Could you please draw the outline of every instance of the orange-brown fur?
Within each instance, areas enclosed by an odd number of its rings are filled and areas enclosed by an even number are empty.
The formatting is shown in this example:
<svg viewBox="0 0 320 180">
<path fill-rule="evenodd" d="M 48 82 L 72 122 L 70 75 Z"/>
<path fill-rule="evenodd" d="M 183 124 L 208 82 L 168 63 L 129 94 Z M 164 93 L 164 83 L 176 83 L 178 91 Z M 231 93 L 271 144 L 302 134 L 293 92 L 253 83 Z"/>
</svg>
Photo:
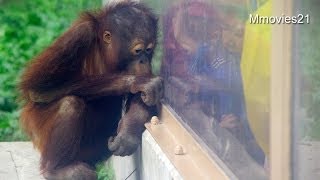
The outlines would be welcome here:
<svg viewBox="0 0 320 180">
<path fill-rule="evenodd" d="M 142 4 L 129 1 L 122 2 L 107 6 L 101 11 L 84 13 L 75 23 L 50 46 L 30 62 L 21 78 L 20 88 L 21 92 L 21 98 L 24 103 L 21 115 L 21 125 L 41 153 L 41 169 L 47 179 L 95 179 L 96 175 L 92 168 L 95 163 L 109 157 L 112 154 L 124 156 L 133 153 L 140 142 L 141 135 L 144 128 L 144 124 L 156 111 L 156 106 L 162 94 L 162 79 L 151 75 L 151 60 L 153 53 L 142 49 L 143 53 L 138 56 L 130 55 L 130 43 L 137 37 L 141 39 L 146 43 L 155 43 L 157 34 L 157 18 L 147 7 Z M 103 33 L 111 31 L 112 36 L 110 42 L 105 42 L 102 37 Z M 123 102 L 127 97 L 125 114 L 121 117 Z M 133 22 L 142 23 L 135 25 L 139 30 L 135 31 Z M 126 16 L 127 12 L 135 14 L 135 16 Z M 123 37 L 128 38 L 123 41 Z"/>
</svg>

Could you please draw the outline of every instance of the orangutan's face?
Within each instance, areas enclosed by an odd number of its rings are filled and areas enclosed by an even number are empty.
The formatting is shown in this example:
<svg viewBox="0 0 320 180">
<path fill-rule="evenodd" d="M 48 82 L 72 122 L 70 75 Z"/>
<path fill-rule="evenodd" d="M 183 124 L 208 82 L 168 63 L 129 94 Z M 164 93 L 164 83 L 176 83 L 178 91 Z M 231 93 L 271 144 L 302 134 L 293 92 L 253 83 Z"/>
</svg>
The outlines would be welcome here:
<svg viewBox="0 0 320 180">
<path fill-rule="evenodd" d="M 212 41 L 214 37 L 213 35 L 216 30 L 212 18 L 208 17 L 190 16 L 184 16 L 186 17 L 185 20 L 186 33 L 194 40 L 200 42 Z"/>
</svg>

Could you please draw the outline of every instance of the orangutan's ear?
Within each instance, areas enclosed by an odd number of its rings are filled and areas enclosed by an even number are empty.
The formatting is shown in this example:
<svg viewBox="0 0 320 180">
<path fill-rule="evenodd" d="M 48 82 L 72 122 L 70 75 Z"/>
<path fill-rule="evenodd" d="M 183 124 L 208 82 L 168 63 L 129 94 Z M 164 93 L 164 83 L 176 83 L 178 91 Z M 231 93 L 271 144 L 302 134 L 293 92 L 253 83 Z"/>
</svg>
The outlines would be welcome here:
<svg viewBox="0 0 320 180">
<path fill-rule="evenodd" d="M 105 31 L 103 35 L 103 41 L 108 44 L 111 44 L 111 39 L 112 37 L 111 32 L 107 31 Z"/>
</svg>

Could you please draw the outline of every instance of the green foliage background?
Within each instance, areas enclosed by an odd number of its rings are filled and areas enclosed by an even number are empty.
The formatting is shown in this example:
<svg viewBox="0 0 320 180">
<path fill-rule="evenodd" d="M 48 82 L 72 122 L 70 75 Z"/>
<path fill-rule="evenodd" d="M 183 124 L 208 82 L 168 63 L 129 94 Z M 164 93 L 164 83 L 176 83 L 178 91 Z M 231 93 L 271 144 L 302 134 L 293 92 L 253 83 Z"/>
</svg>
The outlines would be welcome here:
<svg viewBox="0 0 320 180">
<path fill-rule="evenodd" d="M 319 7 L 320 9 L 320 4 L 318 0 L 308 0 L 306 1 L 301 1 L 301 5 L 299 9 L 299 12 L 305 15 L 309 14 L 310 18 L 310 24 L 299 25 L 299 30 L 296 38 L 300 39 L 299 40 L 299 59 L 300 65 L 302 72 L 302 99 L 302 105 L 303 109 L 306 109 L 306 115 L 303 117 L 302 122 L 306 123 L 303 128 L 302 136 L 316 140 L 320 140 L 320 109 L 319 111 L 320 103 L 320 52 L 318 49 L 320 46 L 320 14 Z"/>
<path fill-rule="evenodd" d="M 17 94 L 16 85 L 19 79 L 19 77 L 27 61 L 29 60 L 46 47 L 69 26 L 74 19 L 78 16 L 79 12 L 85 9 L 93 9 L 101 7 L 101 0 L 57 0 L 53 1 L 35 0 L 30 1 L 28 0 L 18 0 L 14 1 L 0 1 L 0 141 L 6 141 L 23 140 L 25 137 L 18 128 L 19 107 L 16 100 L 17 98 Z"/>
</svg>

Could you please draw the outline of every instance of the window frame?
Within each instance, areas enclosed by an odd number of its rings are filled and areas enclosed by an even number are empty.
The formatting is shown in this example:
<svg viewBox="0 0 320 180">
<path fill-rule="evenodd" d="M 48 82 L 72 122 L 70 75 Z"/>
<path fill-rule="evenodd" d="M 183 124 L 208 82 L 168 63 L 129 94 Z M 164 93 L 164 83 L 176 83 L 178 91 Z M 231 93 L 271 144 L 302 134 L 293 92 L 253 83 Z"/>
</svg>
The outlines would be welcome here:
<svg viewBox="0 0 320 180">
<path fill-rule="evenodd" d="M 293 24 L 272 25 L 272 39 L 271 62 L 271 92 L 270 115 L 270 179 L 274 180 L 278 179 L 287 180 L 291 179 L 291 150 L 292 124 L 291 122 L 292 110 L 291 104 L 292 98 L 292 34 Z M 273 1 L 272 14 L 279 17 L 283 15 L 291 16 L 293 11 L 293 0 L 284 0 L 282 1 Z"/>
</svg>

